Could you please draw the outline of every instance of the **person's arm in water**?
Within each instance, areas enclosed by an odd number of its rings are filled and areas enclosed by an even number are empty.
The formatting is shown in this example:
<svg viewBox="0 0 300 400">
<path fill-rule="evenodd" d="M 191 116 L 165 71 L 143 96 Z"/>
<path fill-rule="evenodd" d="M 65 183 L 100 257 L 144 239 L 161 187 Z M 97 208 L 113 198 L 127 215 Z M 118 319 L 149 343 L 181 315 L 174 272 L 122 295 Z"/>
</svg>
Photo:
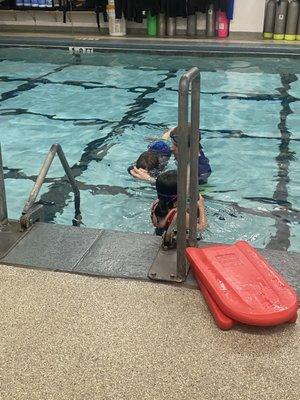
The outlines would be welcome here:
<svg viewBox="0 0 300 400">
<path fill-rule="evenodd" d="M 201 231 L 205 230 L 207 228 L 208 222 L 207 224 L 207 219 L 205 207 L 205 204 L 203 196 L 200 193 L 199 195 L 199 199 L 197 204 L 198 206 L 199 213 L 199 217 L 197 225 L 197 229 Z"/>
<path fill-rule="evenodd" d="M 149 173 L 144 169 L 135 167 L 134 167 L 130 170 L 130 174 L 137 179 L 144 181 L 147 181 L 151 183 L 155 183 L 155 178 L 151 177 Z"/>
<path fill-rule="evenodd" d="M 167 140 L 171 139 L 170 138 L 170 136 L 171 132 L 176 128 L 172 127 L 174 128 L 171 128 L 164 132 L 162 136 L 162 139 Z"/>
<path fill-rule="evenodd" d="M 205 208 L 204 199 L 200 193 L 199 195 L 199 199 L 197 203 L 198 211 L 198 215 L 199 215 L 197 223 L 197 229 L 198 231 L 202 231 L 206 229 L 207 225 L 207 220 Z M 189 220 L 190 216 L 188 212 L 186 215 L 186 225 L 189 226 Z"/>
</svg>

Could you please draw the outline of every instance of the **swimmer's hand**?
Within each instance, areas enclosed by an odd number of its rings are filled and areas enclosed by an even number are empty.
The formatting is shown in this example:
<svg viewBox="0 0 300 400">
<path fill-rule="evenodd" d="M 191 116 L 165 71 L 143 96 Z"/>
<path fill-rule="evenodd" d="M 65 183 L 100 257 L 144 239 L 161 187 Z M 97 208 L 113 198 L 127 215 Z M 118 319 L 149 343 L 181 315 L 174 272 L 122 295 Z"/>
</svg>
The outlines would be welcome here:
<svg viewBox="0 0 300 400">
<path fill-rule="evenodd" d="M 202 231 L 207 228 L 208 224 L 207 222 L 207 218 L 205 208 L 205 204 L 203 196 L 199 193 L 199 198 L 197 203 L 198 207 L 199 217 L 197 225 L 197 229 L 201 231 Z"/>
<path fill-rule="evenodd" d="M 166 140 L 170 139 L 170 136 L 171 132 L 176 128 L 174 127 L 172 128 L 171 128 L 165 131 L 162 136 L 162 139 Z"/>
<path fill-rule="evenodd" d="M 140 180 L 146 181 L 150 181 L 151 178 L 148 172 L 144 169 L 139 168 L 135 167 L 130 171 L 130 173 L 131 175 L 136 178 Z"/>
<path fill-rule="evenodd" d="M 198 201 L 198 205 L 203 204 L 204 204 L 204 198 L 201 194 L 200 192 L 199 194 Z"/>
</svg>

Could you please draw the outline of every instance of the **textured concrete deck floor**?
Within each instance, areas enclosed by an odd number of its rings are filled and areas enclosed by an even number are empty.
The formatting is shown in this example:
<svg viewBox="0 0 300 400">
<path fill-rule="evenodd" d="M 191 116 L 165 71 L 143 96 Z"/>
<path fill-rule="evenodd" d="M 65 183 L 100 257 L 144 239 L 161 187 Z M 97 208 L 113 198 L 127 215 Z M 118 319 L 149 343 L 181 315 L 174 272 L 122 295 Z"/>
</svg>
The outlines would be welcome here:
<svg viewBox="0 0 300 400">
<path fill-rule="evenodd" d="M 198 291 L 184 288 L 138 281 L 103 279 L 70 274 L 2 266 L 0 272 L 0 399 L 15 400 L 97 400 L 101 399 L 126 400 L 158 400 L 163 399 L 188 400 L 225 399 L 296 400 L 299 389 L 297 374 L 299 370 L 299 338 L 296 325 L 287 325 L 271 329 L 237 328 L 229 332 L 223 332 L 217 329 L 208 312 Z"/>
</svg>

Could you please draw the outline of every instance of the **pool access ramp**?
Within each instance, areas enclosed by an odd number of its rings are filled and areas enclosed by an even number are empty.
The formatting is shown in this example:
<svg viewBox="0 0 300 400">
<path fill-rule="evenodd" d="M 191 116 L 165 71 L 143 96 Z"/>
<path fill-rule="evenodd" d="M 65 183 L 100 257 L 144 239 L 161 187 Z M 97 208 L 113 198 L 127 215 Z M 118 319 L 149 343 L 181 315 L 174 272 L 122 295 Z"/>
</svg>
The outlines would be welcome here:
<svg viewBox="0 0 300 400">
<path fill-rule="evenodd" d="M 11 223 L 12 229 L 5 232 L 0 232 L 0 241 L 2 250 L 0 245 L 0 262 L 4 264 L 32 268 L 46 269 L 66 272 L 104 277 L 137 279 L 142 280 L 148 280 L 148 272 L 156 257 L 161 244 L 161 238 L 150 234 L 131 233 L 118 231 L 83 228 L 38 222 L 27 231 L 21 233 L 16 221 Z M 276 250 L 259 249 L 259 251 L 266 259 L 286 280 L 300 295 L 300 253 L 284 252 Z M 196 288 L 197 284 L 190 273 L 184 285 Z M 204 246 L 206 242 L 199 242 L 199 246 Z M 175 255 L 171 252 L 171 257 Z"/>
</svg>

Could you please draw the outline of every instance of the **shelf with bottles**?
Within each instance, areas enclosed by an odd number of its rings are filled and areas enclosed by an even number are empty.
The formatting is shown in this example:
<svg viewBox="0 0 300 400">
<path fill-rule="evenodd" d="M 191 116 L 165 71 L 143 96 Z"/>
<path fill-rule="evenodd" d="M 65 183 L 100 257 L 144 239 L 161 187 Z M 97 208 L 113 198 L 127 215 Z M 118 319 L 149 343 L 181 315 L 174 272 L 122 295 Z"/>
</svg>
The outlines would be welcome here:
<svg viewBox="0 0 300 400">
<path fill-rule="evenodd" d="M 22 11 L 31 10 L 43 10 L 47 11 L 51 10 L 70 11 L 95 11 L 96 8 L 94 0 L 71 0 L 73 1 L 65 0 L 4 0 L 2 1 L 0 0 L 0 10 L 18 10 Z"/>
<path fill-rule="evenodd" d="M 62 2 L 58 0 L 13 0 L 15 1 L 4 0 L 1 5 L 0 9 L 5 10 L 13 10 L 11 11 L 18 10 L 23 11 L 30 10 L 57 10 L 62 9 Z"/>
</svg>

